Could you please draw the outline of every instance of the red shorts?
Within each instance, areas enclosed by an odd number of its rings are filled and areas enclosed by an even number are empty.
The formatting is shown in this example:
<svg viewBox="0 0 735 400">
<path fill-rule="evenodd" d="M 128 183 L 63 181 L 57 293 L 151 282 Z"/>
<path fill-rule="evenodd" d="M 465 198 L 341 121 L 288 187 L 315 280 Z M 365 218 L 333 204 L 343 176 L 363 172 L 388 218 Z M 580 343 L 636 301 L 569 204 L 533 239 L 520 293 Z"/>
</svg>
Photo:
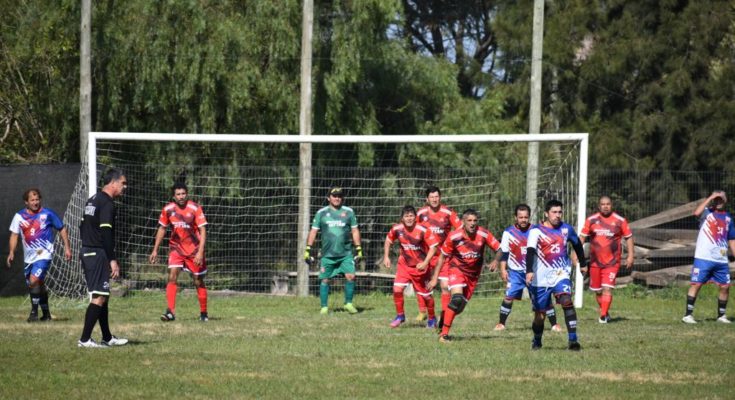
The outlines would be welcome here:
<svg viewBox="0 0 735 400">
<path fill-rule="evenodd" d="M 619 270 L 619 265 L 612 267 L 599 267 L 593 264 L 592 264 L 589 269 L 590 280 L 589 285 L 590 290 L 595 291 L 600 291 L 604 287 L 615 288 L 616 277 L 617 277 Z"/>
<path fill-rule="evenodd" d="M 431 296 L 432 291 L 428 290 L 426 286 L 431 279 L 431 270 L 430 268 L 420 271 L 414 267 L 408 267 L 399 262 L 394 281 L 394 287 L 401 287 L 405 289 L 409 284 L 412 285 L 416 294 L 424 297 Z"/>
<path fill-rule="evenodd" d="M 448 287 L 450 291 L 456 287 L 462 287 L 464 296 L 468 301 L 472 296 L 479 278 L 467 276 L 457 268 L 452 268 L 449 270 L 448 283 Z"/>
<path fill-rule="evenodd" d="M 176 252 L 169 252 L 168 268 L 182 268 L 186 271 L 194 275 L 203 275 L 207 273 L 206 261 L 203 258 L 201 265 L 196 265 L 194 262 L 194 257 L 187 257 L 183 256 Z"/>
</svg>

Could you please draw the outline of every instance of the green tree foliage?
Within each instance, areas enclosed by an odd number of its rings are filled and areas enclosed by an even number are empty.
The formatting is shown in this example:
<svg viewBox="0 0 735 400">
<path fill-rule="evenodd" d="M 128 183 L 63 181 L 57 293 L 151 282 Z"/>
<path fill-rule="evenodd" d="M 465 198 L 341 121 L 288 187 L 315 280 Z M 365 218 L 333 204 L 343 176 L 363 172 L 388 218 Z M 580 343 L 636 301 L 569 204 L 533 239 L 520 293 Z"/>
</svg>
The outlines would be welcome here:
<svg viewBox="0 0 735 400">
<path fill-rule="evenodd" d="M 78 102 L 79 62 L 78 41 L 79 19 L 71 20 L 68 16 L 79 15 L 78 6 L 75 1 L 61 1 L 39 2 L 7 0 L 0 0 L 0 56 L 0 163 L 31 163 L 60 162 L 78 159 Z"/>
<path fill-rule="evenodd" d="M 697 170 L 734 167 L 735 148 L 728 143 L 735 126 L 728 116 L 735 106 L 733 95 L 733 47 L 727 38 L 732 38 L 733 4 L 727 1 L 633 1 L 595 2 L 592 8 L 588 2 L 554 2 L 550 8 L 546 40 L 545 88 L 548 109 L 554 109 L 562 130 L 591 132 L 591 162 L 608 167 L 646 169 L 655 168 Z"/>
<path fill-rule="evenodd" d="M 735 147 L 728 142 L 734 130 L 735 28 L 731 0 L 593 1 L 569 0 L 546 2 L 544 53 L 543 132 L 582 131 L 591 132 L 591 162 L 611 168 L 725 169 L 735 167 Z M 429 133 L 494 133 L 526 131 L 527 123 L 533 1 L 343 0 L 317 0 L 315 5 L 314 52 L 314 134 L 381 135 Z M 156 2 L 102 0 L 93 3 L 93 129 L 111 131 L 187 132 L 295 134 L 298 130 L 301 17 L 301 2 L 185 0 Z M 67 0 L 37 2 L 0 0 L 0 134 L 0 162 L 78 161 L 79 3 Z M 335 164 L 321 154 L 340 150 L 350 166 L 397 166 L 404 162 L 431 164 L 433 155 L 418 155 L 407 146 L 391 149 L 381 145 L 315 146 L 315 165 Z M 269 157 L 296 158 L 293 147 L 270 145 L 225 154 L 234 168 L 245 159 Z M 169 147 L 144 147 L 141 152 L 162 162 L 177 163 Z M 466 148 L 446 148 L 449 160 L 463 157 Z M 202 161 L 213 155 L 205 150 L 196 154 Z"/>
</svg>

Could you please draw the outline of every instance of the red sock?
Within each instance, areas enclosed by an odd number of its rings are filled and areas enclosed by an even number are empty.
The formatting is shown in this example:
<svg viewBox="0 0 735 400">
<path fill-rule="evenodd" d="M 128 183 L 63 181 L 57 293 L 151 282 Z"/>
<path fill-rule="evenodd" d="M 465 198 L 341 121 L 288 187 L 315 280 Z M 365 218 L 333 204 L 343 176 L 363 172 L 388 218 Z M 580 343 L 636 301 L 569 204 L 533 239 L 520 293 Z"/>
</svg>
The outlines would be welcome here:
<svg viewBox="0 0 735 400">
<path fill-rule="evenodd" d="M 612 302 L 612 295 L 610 294 L 604 294 L 600 296 L 600 312 L 601 316 L 603 316 L 607 315 Z"/>
<path fill-rule="evenodd" d="M 601 309 L 602 306 L 602 302 L 601 300 L 602 294 L 600 293 L 596 295 L 596 300 L 598 304 L 598 305 Z"/>
<path fill-rule="evenodd" d="M 207 290 L 205 286 L 200 286 L 202 287 L 197 287 L 197 296 L 199 301 L 200 307 L 200 312 L 205 313 L 207 312 Z"/>
<path fill-rule="evenodd" d="M 427 305 L 426 301 L 423 296 L 419 295 L 416 296 L 417 300 L 418 308 L 419 312 L 424 313 L 428 312 L 427 311 Z"/>
<path fill-rule="evenodd" d="M 404 315 L 405 312 L 404 307 L 404 295 L 403 290 L 399 291 L 394 291 L 393 294 L 393 298 L 397 314 L 400 315 Z"/>
<path fill-rule="evenodd" d="M 177 283 L 168 283 L 166 287 L 166 295 L 168 308 L 171 312 L 171 313 L 175 314 L 175 310 L 177 291 Z"/>
<path fill-rule="evenodd" d="M 428 314 L 429 319 L 430 318 L 435 318 L 435 301 L 433 297 L 434 296 L 427 296 L 424 300 Z"/>
<path fill-rule="evenodd" d="M 450 329 L 454 318 L 455 318 L 456 313 L 452 310 L 447 308 L 444 312 L 443 323 L 442 332 L 441 330 L 441 335 L 448 335 Z"/>
<path fill-rule="evenodd" d="M 451 294 L 448 292 L 442 292 L 441 297 L 441 302 L 442 312 L 446 312 L 447 308 L 448 305 L 451 299 Z"/>
</svg>

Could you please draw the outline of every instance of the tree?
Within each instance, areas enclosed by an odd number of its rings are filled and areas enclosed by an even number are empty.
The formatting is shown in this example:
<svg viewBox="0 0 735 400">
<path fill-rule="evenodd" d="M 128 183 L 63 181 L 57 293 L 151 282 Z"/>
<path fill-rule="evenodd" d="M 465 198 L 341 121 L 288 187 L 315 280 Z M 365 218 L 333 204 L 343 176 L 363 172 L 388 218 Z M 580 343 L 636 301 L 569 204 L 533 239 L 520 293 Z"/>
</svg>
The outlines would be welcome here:
<svg viewBox="0 0 735 400">
<path fill-rule="evenodd" d="M 0 21 L 0 163 L 40 163 L 74 161 L 78 160 L 78 100 L 73 94 L 78 92 L 78 24 L 72 24 L 69 15 L 78 14 L 78 5 L 73 1 L 58 1 L 50 3 L 22 2 L 1 0 L 0 7 L 3 11 Z"/>
</svg>

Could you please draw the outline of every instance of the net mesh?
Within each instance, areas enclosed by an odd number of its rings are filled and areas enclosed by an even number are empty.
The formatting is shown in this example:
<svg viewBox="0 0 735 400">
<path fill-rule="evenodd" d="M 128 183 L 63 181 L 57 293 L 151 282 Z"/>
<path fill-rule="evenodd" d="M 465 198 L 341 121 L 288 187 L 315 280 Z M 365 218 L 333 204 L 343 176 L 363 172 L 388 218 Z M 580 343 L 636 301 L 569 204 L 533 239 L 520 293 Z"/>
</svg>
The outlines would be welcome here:
<svg viewBox="0 0 735 400">
<path fill-rule="evenodd" d="M 297 262 L 299 161 L 297 144 L 97 141 L 98 177 L 109 166 L 121 167 L 129 183 L 126 193 L 117 203 L 116 247 L 121 265 L 121 284 L 132 290 L 165 288 L 167 275 L 168 234 L 158 253 L 163 263 L 154 265 L 148 262 L 161 210 L 171 199 L 171 187 L 177 180 L 188 184 L 190 199 L 201 205 L 208 220 L 206 254 L 208 268 L 207 285 L 210 289 L 282 294 L 295 292 Z M 514 205 L 524 202 L 527 142 L 468 144 L 313 144 L 310 219 L 326 202 L 326 190 L 333 185 L 341 185 L 346 193 L 345 204 L 355 210 L 361 233 L 365 262 L 358 266 L 357 291 L 391 291 L 393 270 L 385 270 L 382 264 L 384 239 L 391 226 L 399 220 L 399 213 L 403 205 L 424 206 L 427 185 L 436 185 L 442 189 L 442 202 L 460 213 L 469 207 L 479 211 L 481 225 L 487 227 L 499 240 L 504 228 L 511 224 Z M 538 202 L 541 208 L 546 199 L 557 198 L 565 203 L 565 220 L 575 225 L 578 206 L 579 142 L 541 143 Z M 56 255 L 50 270 L 49 289 L 58 296 L 76 298 L 86 296 L 86 290 L 78 256 L 70 263 Z M 65 214 L 65 219 L 74 249 L 81 246 L 78 229 L 84 203 L 88 197 L 87 170 L 83 168 Z M 496 273 L 485 272 L 475 295 L 491 295 L 501 292 L 504 286 Z M 309 293 L 319 292 L 314 271 L 309 283 Z M 190 285 L 189 279 L 179 279 L 180 286 Z"/>
</svg>

